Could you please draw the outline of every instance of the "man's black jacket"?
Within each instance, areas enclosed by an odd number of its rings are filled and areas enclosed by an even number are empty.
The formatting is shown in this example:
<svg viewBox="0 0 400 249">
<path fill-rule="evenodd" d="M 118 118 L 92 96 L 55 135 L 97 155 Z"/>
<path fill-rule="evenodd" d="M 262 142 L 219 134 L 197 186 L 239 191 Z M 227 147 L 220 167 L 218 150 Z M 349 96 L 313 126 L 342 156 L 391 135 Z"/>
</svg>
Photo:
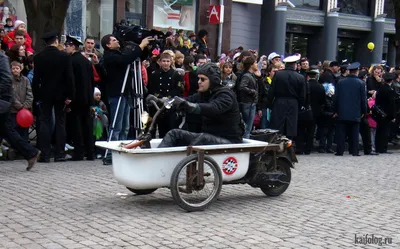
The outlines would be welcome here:
<svg viewBox="0 0 400 249">
<path fill-rule="evenodd" d="M 103 57 L 104 63 L 104 68 L 107 75 L 106 79 L 106 83 L 107 95 L 110 97 L 119 97 L 121 92 L 125 75 L 128 65 L 132 64 L 135 60 L 141 56 L 142 52 L 141 48 L 137 46 L 135 49 L 125 54 L 118 50 L 106 50 Z M 132 85 L 132 74 L 133 73 L 129 72 L 127 83 L 124 90 L 124 96 L 128 96 L 131 91 Z"/>
</svg>

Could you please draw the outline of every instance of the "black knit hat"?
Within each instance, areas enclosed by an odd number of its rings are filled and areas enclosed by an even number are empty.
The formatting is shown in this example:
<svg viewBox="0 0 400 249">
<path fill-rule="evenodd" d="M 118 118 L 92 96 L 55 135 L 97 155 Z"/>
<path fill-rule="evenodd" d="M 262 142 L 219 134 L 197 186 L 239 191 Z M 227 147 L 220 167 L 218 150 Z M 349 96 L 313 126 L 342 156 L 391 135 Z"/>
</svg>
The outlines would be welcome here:
<svg viewBox="0 0 400 249">
<path fill-rule="evenodd" d="M 206 75 L 209 78 L 210 82 L 210 89 L 212 89 L 216 86 L 222 86 L 221 75 L 221 71 L 219 67 L 214 63 L 208 62 L 210 63 L 206 63 L 198 67 L 196 72 L 197 72 L 198 76 L 200 74 Z"/>
</svg>

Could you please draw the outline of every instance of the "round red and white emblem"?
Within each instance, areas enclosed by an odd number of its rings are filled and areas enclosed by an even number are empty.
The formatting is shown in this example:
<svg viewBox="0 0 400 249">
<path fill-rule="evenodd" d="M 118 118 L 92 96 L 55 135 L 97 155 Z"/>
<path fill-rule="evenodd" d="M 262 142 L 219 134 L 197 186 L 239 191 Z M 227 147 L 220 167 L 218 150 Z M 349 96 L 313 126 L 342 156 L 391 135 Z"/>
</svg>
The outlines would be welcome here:
<svg viewBox="0 0 400 249">
<path fill-rule="evenodd" d="M 230 175 L 234 174 L 237 169 L 238 165 L 237 159 L 234 157 L 229 157 L 225 159 L 222 164 L 222 170 L 226 175 Z"/>
</svg>

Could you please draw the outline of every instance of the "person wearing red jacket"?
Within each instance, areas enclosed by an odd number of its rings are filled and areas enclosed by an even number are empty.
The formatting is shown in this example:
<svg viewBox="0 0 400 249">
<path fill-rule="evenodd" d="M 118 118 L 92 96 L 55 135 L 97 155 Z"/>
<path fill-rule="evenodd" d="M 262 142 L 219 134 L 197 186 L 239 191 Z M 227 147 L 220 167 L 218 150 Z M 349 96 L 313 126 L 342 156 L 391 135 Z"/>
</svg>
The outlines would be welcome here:
<svg viewBox="0 0 400 249">
<path fill-rule="evenodd" d="M 3 43 L 7 45 L 9 48 L 13 45 L 15 44 L 15 35 L 18 30 L 20 30 L 24 31 L 25 35 L 25 42 L 24 44 L 27 50 L 29 47 L 31 50 L 32 44 L 32 39 L 26 30 L 26 25 L 23 21 L 19 20 L 16 20 L 14 24 L 14 30 L 6 34 L 3 39 Z M 11 42 L 11 46 L 10 44 Z"/>
<path fill-rule="evenodd" d="M 9 42 L 8 44 L 8 48 L 11 49 L 13 45 L 17 44 L 18 45 L 24 46 L 25 50 L 26 51 L 28 56 L 33 55 L 34 51 L 30 45 L 28 44 L 27 43 L 27 34 L 25 31 L 21 30 L 17 30 L 14 35 L 14 41 Z"/>
</svg>

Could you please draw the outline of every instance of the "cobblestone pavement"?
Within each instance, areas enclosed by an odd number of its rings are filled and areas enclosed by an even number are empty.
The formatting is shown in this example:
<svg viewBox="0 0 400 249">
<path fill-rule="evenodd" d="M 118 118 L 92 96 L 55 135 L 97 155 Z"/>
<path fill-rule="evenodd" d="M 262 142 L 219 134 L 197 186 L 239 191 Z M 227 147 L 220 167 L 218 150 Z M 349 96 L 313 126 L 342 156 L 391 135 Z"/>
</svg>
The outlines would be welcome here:
<svg viewBox="0 0 400 249">
<path fill-rule="evenodd" d="M 400 152 L 389 155 L 353 157 L 349 156 L 339 157 L 317 154 L 300 157 L 292 176 L 292 183 L 286 193 L 279 197 L 274 198 L 266 197 L 260 190 L 243 185 L 223 186 L 220 198 L 207 211 L 190 213 L 184 212 L 175 205 L 168 189 L 161 189 L 148 196 L 135 196 L 114 180 L 111 166 L 102 166 L 101 161 L 39 164 L 30 172 L 25 171 L 25 161 L 0 162 L 0 248 L 158 248 L 340 248 L 400 248 L 400 166 L 399 162 Z M 355 245 L 355 236 L 362 236 L 366 234 L 392 238 L 392 245 Z M 123 197 L 117 193 L 129 194 Z"/>
</svg>

